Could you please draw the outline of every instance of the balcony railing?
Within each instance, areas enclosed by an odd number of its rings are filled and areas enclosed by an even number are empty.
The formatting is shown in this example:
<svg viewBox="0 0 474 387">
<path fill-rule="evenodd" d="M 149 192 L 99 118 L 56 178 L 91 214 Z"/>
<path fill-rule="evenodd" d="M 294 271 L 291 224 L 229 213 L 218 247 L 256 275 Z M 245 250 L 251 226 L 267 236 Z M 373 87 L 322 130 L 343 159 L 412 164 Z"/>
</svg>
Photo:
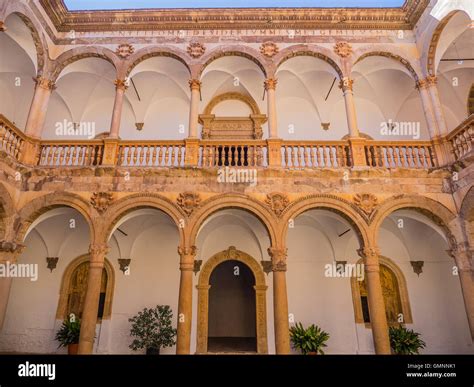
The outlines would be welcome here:
<svg viewBox="0 0 474 387">
<path fill-rule="evenodd" d="M 25 164 L 47 167 L 76 167 L 104 165 L 108 166 L 182 168 L 186 167 L 217 168 L 226 166 L 241 168 L 250 167 L 254 168 L 277 167 L 288 169 L 308 169 L 365 166 L 380 168 L 430 169 L 438 166 L 439 153 L 449 148 L 453 154 L 447 157 L 449 163 L 464 157 L 473 150 L 474 132 L 474 116 L 471 116 L 439 142 L 423 141 L 377 141 L 364 139 L 332 141 L 292 141 L 276 139 L 262 140 L 177 140 L 131 141 L 104 139 L 65 141 L 49 140 L 36 140 L 27 136 L 5 117 L 0 114 L 0 151 Z"/>
<path fill-rule="evenodd" d="M 24 142 L 26 138 L 25 134 L 18 129 L 15 125 L 2 115 L 0 115 L 0 150 L 5 152 L 14 158 L 19 160 L 21 156 L 22 148 Z"/>
<path fill-rule="evenodd" d="M 368 141 L 365 147 L 366 162 L 368 166 L 376 167 L 397 168 L 409 168 L 420 169 L 433 168 L 436 164 L 432 146 L 429 141 L 425 142 L 421 141 L 417 142 L 390 142 Z"/>
<path fill-rule="evenodd" d="M 462 158 L 473 150 L 474 134 L 474 115 L 472 114 L 459 125 L 449 134 L 447 138 L 451 145 L 452 151 L 454 154 L 456 161 Z"/>
</svg>

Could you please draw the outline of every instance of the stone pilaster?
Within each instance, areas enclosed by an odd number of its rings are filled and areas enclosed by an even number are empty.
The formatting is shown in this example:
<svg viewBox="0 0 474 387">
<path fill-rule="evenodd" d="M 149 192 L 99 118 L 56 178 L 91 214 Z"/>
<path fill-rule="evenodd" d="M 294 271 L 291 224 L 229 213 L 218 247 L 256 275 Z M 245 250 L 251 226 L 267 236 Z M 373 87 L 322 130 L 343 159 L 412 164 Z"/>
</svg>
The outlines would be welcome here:
<svg viewBox="0 0 474 387">
<path fill-rule="evenodd" d="M 97 314 L 99 303 L 102 272 L 104 267 L 105 257 L 109 249 L 106 243 L 100 244 L 92 244 L 89 250 L 90 258 L 87 288 L 84 303 L 84 307 L 82 315 L 80 336 L 78 354 L 91 354 L 93 349 L 97 319 Z"/>
<path fill-rule="evenodd" d="M 29 112 L 25 129 L 25 134 L 34 138 L 41 138 L 50 97 L 53 89 L 55 88 L 55 83 L 49 79 L 39 76 L 33 79 L 36 83 L 35 91 Z"/>
<path fill-rule="evenodd" d="M 387 320 L 380 278 L 379 253 L 378 249 L 374 247 L 365 247 L 357 251 L 363 259 L 365 268 L 365 279 L 367 286 L 369 308 L 370 320 L 375 350 L 376 354 L 389 354 L 391 353 Z"/>
<path fill-rule="evenodd" d="M 474 276 L 473 251 L 469 249 L 468 243 L 459 243 L 452 250 L 448 251 L 455 261 L 457 268 L 463 296 L 466 312 L 471 334 L 471 337 L 474 341 Z"/>
<path fill-rule="evenodd" d="M 199 104 L 200 98 L 201 82 L 197 79 L 189 79 L 189 84 L 191 92 L 191 96 L 189 118 L 189 129 L 188 138 L 197 138 L 198 125 L 199 113 Z"/>
<path fill-rule="evenodd" d="M 192 323 L 192 293 L 194 265 L 194 261 L 197 250 L 195 246 L 187 247 L 182 247 L 178 247 L 178 252 L 180 256 L 180 282 L 178 308 L 178 318 L 177 337 L 176 354 L 190 354 L 191 329 Z"/>
<path fill-rule="evenodd" d="M 116 90 L 114 104 L 112 115 L 111 125 L 109 135 L 110 138 L 118 138 L 119 136 L 120 127 L 122 112 L 124 95 L 127 88 L 128 88 L 128 84 L 126 80 L 116 79 L 114 83 L 116 87 Z"/>
<path fill-rule="evenodd" d="M 430 96 L 433 108 L 434 115 L 436 120 L 438 131 L 438 136 L 444 136 L 448 134 L 448 132 L 444 115 L 441 104 L 437 87 L 437 77 L 432 75 L 428 75 L 425 79 L 427 89 Z"/>
<path fill-rule="evenodd" d="M 287 296 L 286 273 L 287 267 L 286 263 L 287 253 L 287 249 L 283 249 L 270 247 L 268 251 L 272 261 L 273 281 L 274 315 L 275 345 L 277 354 L 286 354 L 290 353 L 289 321 L 288 320 L 288 301 Z"/>
<path fill-rule="evenodd" d="M 274 139 L 278 138 L 277 114 L 276 109 L 276 99 L 275 92 L 277 83 L 277 79 L 273 78 L 270 78 L 264 81 L 264 87 L 267 93 L 267 110 L 268 118 L 269 138 Z"/>
<path fill-rule="evenodd" d="M 15 242 L 7 241 L 0 241 L 0 265 L 16 264 L 18 256 L 20 255 L 24 248 L 24 246 Z M 8 276 L 4 277 L 0 277 L 0 330 L 2 329 L 7 309 L 12 282 L 12 278 Z"/>
</svg>

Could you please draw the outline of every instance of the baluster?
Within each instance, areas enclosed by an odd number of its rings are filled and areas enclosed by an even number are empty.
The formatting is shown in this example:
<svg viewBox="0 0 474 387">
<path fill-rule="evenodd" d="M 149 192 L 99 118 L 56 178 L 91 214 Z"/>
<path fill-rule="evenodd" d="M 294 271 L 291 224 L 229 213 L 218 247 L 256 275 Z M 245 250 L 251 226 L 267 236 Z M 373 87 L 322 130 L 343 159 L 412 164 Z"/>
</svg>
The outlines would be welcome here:
<svg viewBox="0 0 474 387">
<path fill-rule="evenodd" d="M 413 150 L 413 148 L 412 146 L 408 146 L 404 149 L 406 149 L 406 152 L 408 164 L 408 168 L 412 168 L 410 167 L 416 168 L 418 167 L 416 161 L 416 156 Z"/>
<path fill-rule="evenodd" d="M 145 146 L 139 146 L 137 147 L 138 157 L 138 166 L 142 166 L 143 164 L 145 152 Z"/>
</svg>

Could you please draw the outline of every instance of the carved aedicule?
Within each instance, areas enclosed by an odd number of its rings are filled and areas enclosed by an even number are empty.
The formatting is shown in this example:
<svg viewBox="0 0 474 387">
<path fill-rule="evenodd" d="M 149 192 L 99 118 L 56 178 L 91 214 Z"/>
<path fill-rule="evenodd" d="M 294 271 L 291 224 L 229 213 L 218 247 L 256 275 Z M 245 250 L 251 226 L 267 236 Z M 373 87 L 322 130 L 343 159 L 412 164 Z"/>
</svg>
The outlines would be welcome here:
<svg viewBox="0 0 474 387">
<path fill-rule="evenodd" d="M 202 134 L 202 139 L 246 139 L 250 140 L 255 139 L 262 139 L 263 135 L 262 125 L 267 121 L 266 115 L 260 113 L 257 103 L 250 96 L 235 92 L 224 93 L 213 98 L 199 117 L 200 124 L 203 125 Z M 243 102 L 250 108 L 251 114 L 242 117 L 234 116 L 217 117 L 213 112 L 214 108 L 223 101 L 235 100 Z"/>
</svg>

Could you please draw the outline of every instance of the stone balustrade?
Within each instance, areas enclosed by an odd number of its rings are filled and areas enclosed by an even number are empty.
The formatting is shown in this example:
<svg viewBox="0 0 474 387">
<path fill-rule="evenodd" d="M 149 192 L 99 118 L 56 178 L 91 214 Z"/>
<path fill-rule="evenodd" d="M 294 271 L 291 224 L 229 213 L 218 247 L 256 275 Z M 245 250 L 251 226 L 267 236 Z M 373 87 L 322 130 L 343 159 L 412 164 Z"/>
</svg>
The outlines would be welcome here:
<svg viewBox="0 0 474 387">
<path fill-rule="evenodd" d="M 335 141 L 283 140 L 278 139 L 260 140 L 150 140 L 138 141 L 101 139 L 60 141 L 56 140 L 39 140 L 28 137 L 4 116 L 0 114 L 0 151 L 25 164 L 52 167 L 112 165 L 127 167 L 156 167 L 179 168 L 189 167 L 212 168 L 224 166 L 265 168 L 270 166 L 294 169 L 337 168 L 359 166 L 367 166 L 377 168 L 429 169 L 442 165 L 437 157 L 434 144 L 430 141 L 378 141 L 361 138 Z M 472 115 L 441 140 L 452 152 L 450 163 L 463 158 L 473 150 L 474 120 Z"/>
</svg>

